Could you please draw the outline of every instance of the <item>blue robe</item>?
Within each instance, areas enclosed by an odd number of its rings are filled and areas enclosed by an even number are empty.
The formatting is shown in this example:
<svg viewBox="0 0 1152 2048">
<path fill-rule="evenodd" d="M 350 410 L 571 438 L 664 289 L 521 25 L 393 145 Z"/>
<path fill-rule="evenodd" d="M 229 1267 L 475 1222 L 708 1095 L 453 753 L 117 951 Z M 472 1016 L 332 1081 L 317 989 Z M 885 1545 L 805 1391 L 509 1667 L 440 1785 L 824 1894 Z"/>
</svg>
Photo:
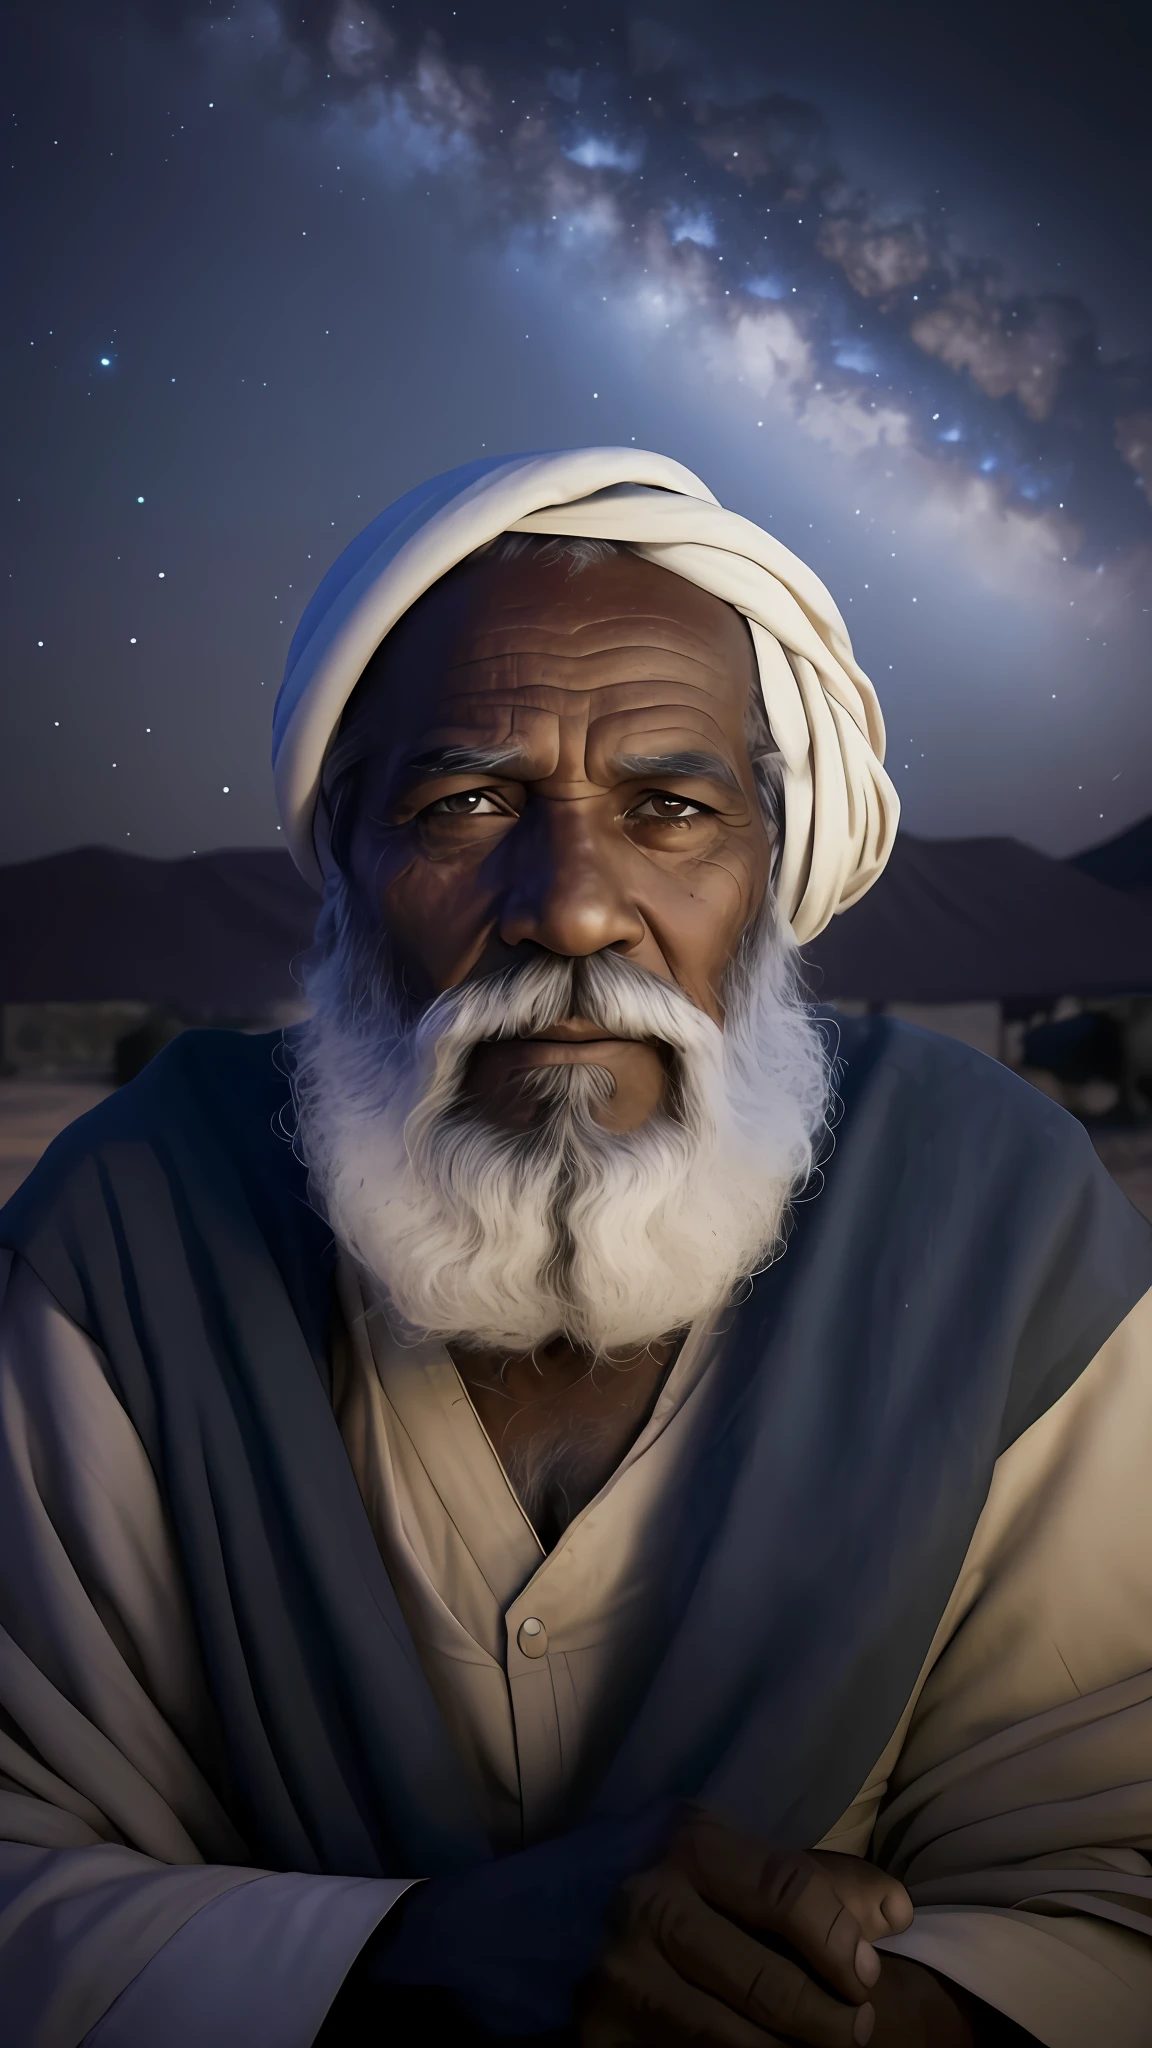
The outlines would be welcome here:
<svg viewBox="0 0 1152 2048">
<path fill-rule="evenodd" d="M 998 1455 L 1065 1392 L 1152 1281 L 1152 1231 L 1110 1182 L 1079 1125 L 991 1060 L 888 1019 L 839 1022 L 838 1108 L 828 1155 L 795 1210 L 785 1254 L 753 1284 L 726 1338 L 709 1437 L 696 1450 L 649 1668 L 588 1799 L 588 1815 L 628 1815 L 668 1795 L 698 1797 L 751 1829 L 798 1843 L 816 1842 L 849 1803 L 898 1721 L 965 1556 Z M 405 1878 L 468 1869 L 491 1855 L 464 1776 L 402 1620 L 331 1410 L 326 1356 L 334 1249 L 290 1144 L 290 1104 L 279 1037 L 196 1031 L 179 1039 L 132 1084 L 63 1133 L 0 1217 L 0 1243 L 18 1252 L 97 1347 L 153 1465 L 176 1538 L 222 1743 L 196 1760 L 260 1865 L 281 1870 Z"/>
</svg>

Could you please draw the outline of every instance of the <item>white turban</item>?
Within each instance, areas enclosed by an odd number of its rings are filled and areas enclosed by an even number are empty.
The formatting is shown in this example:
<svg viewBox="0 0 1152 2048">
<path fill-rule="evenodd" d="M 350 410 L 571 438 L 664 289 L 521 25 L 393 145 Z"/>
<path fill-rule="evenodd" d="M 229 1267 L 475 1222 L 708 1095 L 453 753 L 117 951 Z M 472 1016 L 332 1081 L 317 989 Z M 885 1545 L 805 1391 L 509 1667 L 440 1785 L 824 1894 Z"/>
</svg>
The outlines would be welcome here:
<svg viewBox="0 0 1152 2048">
<path fill-rule="evenodd" d="M 728 602 L 748 620 L 755 647 L 768 722 L 783 760 L 784 840 L 777 885 L 778 905 L 801 943 L 816 937 L 832 916 L 858 900 L 881 872 L 892 848 L 900 805 L 883 765 L 885 727 L 873 687 L 854 659 L 845 623 L 815 574 L 761 527 L 721 507 L 699 478 L 670 458 L 631 448 L 606 447 L 484 459 L 427 481 L 385 510 L 343 551 L 317 590 L 294 636 L 274 716 L 273 761 L 278 806 L 289 846 L 302 875 L 319 885 L 330 867 L 325 808 L 319 801 L 323 763 L 355 684 L 388 632 L 425 591 L 472 552 L 506 531 L 616 540 Z"/>
</svg>

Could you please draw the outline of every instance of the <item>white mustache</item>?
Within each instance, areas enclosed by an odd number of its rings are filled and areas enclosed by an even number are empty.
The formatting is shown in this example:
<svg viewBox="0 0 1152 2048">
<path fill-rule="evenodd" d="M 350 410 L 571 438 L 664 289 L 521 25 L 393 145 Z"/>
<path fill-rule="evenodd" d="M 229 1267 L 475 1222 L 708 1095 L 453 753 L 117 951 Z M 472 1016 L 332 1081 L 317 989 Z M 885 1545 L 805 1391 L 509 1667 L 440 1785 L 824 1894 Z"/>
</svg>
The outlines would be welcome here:
<svg viewBox="0 0 1152 2048">
<path fill-rule="evenodd" d="M 446 992 L 434 1001 L 420 1019 L 414 1035 L 419 1056 L 433 1055 L 440 1075 L 445 1063 L 481 1042 L 533 1035 L 555 1024 L 577 1018 L 615 1037 L 660 1042 L 681 1053 L 698 1047 L 700 1040 L 716 1033 L 717 1028 L 680 988 L 614 953 L 606 952 L 576 959 L 547 955 Z"/>
<path fill-rule="evenodd" d="M 300 1144 L 315 1199 L 339 1242 L 371 1278 L 398 1332 L 524 1349 L 563 1329 L 599 1355 L 683 1326 L 731 1297 L 776 1250 L 789 1197 L 807 1176 L 827 1102 L 827 1055 L 798 990 L 792 954 L 765 924 L 734 963 L 723 985 L 724 1026 L 695 1004 L 683 988 L 611 950 L 575 960 L 526 948 L 503 971 L 479 975 L 416 1011 L 382 970 L 377 936 L 357 932 L 343 900 L 334 903 L 327 943 L 308 976 L 315 1012 L 297 1040 L 295 1082 Z M 478 1043 L 534 1035 L 575 1016 L 607 1036 L 657 1043 L 666 1053 L 667 1103 L 633 1133 L 610 1133 L 595 1118 L 611 1077 L 596 1063 L 552 1066 L 524 1084 L 539 1097 L 540 1117 L 516 1131 L 492 1124 L 467 1094 L 467 1068 Z"/>
</svg>

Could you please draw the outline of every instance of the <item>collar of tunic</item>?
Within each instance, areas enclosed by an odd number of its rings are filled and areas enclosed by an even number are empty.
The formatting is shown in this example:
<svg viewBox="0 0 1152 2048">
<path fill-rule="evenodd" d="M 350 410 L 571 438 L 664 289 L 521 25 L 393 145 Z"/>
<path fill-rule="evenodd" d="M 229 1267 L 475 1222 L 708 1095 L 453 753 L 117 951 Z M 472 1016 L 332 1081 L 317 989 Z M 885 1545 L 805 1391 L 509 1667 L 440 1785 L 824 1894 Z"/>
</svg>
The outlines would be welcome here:
<svg viewBox="0 0 1152 2048">
<path fill-rule="evenodd" d="M 358 1486 L 417 1652 L 466 1769 L 494 1847 L 511 1848 L 565 1825 L 620 1722 L 651 1649 L 651 1616 L 660 1609 L 660 1562 L 677 1499 L 676 1476 L 700 1427 L 719 1335 L 716 1324 L 698 1324 L 689 1332 L 646 1425 L 607 1481 L 547 1554 L 523 1510 L 445 1346 L 399 1344 L 351 1265 L 341 1260 L 337 1281 L 344 1340 L 336 1346 L 332 1401 Z"/>
</svg>

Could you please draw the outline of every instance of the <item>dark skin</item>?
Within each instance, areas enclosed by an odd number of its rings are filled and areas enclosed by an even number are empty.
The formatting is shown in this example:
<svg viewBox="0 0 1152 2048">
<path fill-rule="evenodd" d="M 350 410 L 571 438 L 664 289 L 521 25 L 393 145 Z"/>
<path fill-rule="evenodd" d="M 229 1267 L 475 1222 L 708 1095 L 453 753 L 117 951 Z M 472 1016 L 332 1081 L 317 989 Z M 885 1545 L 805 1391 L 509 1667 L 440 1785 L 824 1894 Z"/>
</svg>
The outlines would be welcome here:
<svg viewBox="0 0 1152 2048">
<path fill-rule="evenodd" d="M 756 668 L 748 629 L 732 608 L 634 556 L 620 556 L 572 579 L 565 564 L 472 564 L 450 575 L 389 637 L 365 696 L 380 735 L 349 850 L 353 875 L 379 908 L 398 970 L 421 1002 L 471 977 L 506 969 L 539 947 L 571 958 L 614 947 L 652 974 L 677 984 L 719 1024 L 723 973 L 767 886 L 772 850 L 753 782 L 743 726 Z M 680 1340 L 672 1332 L 639 1352 L 596 1361 L 561 1336 L 521 1358 L 455 1348 L 454 1357 L 493 1444 L 507 1454 L 520 1436 L 592 1428 L 601 1456 L 584 1477 L 585 1500 L 598 1491 L 643 1427 Z M 478 1049 L 467 1076 L 470 1089 L 494 1122 L 516 1124 L 525 1114 L 519 1079 L 537 1065 L 587 1060 L 610 1071 L 616 1088 L 603 1119 L 614 1130 L 634 1129 L 661 1104 L 666 1062 L 660 1046 L 610 1038 L 572 1018 L 534 1039 L 496 1041 Z M 446 773 L 436 755 L 448 749 L 519 749 L 520 757 L 478 783 L 475 772 Z M 549 1546 L 584 1501 L 566 1492 L 545 1503 L 538 1532 Z M 697 772 L 655 776 L 635 764 L 678 758 Z"/>
<path fill-rule="evenodd" d="M 744 726 L 756 664 L 746 624 L 727 604 L 627 552 L 571 577 L 567 563 L 471 561 L 437 584 L 388 637 L 349 714 L 367 722 L 371 748 L 346 855 L 352 878 L 386 929 L 395 966 L 418 1003 L 546 951 L 572 959 L 611 949 L 676 986 L 721 1026 L 723 975 L 767 891 L 773 846 L 756 795 Z M 658 1868 L 631 1881 L 580 2022 L 583 2048 L 687 2039 L 750 2048 L 777 2041 L 907 2048 L 963 2048 L 1003 2039 L 997 2019 L 915 1962 L 879 1955 L 871 1941 L 909 1922 L 908 1896 L 887 1874 L 854 1858 L 796 1855 L 695 1814 Z M 597 1492 L 641 1430 L 681 1338 L 672 1331 L 638 1355 L 597 1363 L 561 1335 L 526 1358 L 454 1346 L 453 1355 L 498 1453 L 523 1432 L 593 1428 L 602 1457 L 587 1486 Z M 533 1038 L 489 1042 L 474 1054 L 466 1082 L 476 1102 L 496 1125 L 528 1118 L 522 1077 L 542 1063 L 590 1061 L 610 1071 L 615 1089 L 601 1120 L 618 1132 L 636 1129 L 665 1099 L 666 1057 L 660 1045 L 610 1038 L 578 1017 Z M 552 1541 L 579 1503 L 552 1503 Z"/>
</svg>

